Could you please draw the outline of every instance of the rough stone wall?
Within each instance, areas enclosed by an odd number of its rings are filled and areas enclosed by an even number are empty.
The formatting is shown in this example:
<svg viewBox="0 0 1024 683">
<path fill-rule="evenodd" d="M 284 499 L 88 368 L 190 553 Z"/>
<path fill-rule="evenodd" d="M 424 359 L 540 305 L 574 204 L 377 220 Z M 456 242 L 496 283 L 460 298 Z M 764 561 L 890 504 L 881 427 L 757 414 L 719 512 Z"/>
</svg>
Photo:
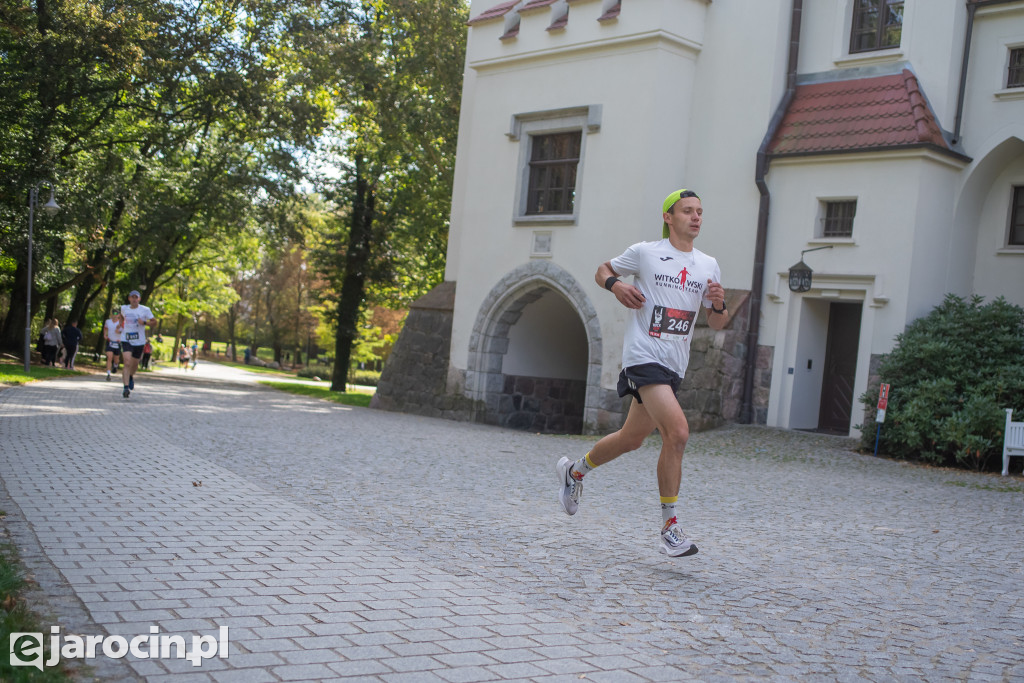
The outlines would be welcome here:
<svg viewBox="0 0 1024 683">
<path fill-rule="evenodd" d="M 551 433 L 605 433 L 617 429 L 624 421 L 631 400 L 619 398 L 613 389 L 603 389 L 597 424 L 583 424 L 581 405 L 585 402 L 586 382 L 503 375 L 503 392 L 490 397 L 490 406 L 465 397 L 465 371 L 456 371 L 453 377 L 449 363 L 455 283 L 446 281 L 414 303 L 381 377 L 370 407 L 463 421 L 475 419 L 512 428 Z M 738 419 L 741 407 L 746 349 L 748 291 L 728 290 L 726 301 L 733 318 L 727 329 L 715 332 L 702 322 L 694 331 L 689 368 L 678 395 L 693 431 L 707 430 Z M 754 421 L 763 425 L 766 421 L 773 347 L 759 346 L 754 381 Z"/>
<path fill-rule="evenodd" d="M 504 393 L 500 398 L 497 414 L 488 416 L 488 421 L 508 428 L 543 433 L 568 434 L 581 434 L 583 427 L 583 408 L 586 396 L 586 381 L 576 380 L 506 375 Z"/>
<path fill-rule="evenodd" d="M 692 431 L 700 431 L 716 427 L 739 418 L 742 404 L 748 328 L 748 306 L 749 292 L 742 290 L 728 290 L 726 302 L 732 319 L 727 329 L 716 331 L 707 326 L 705 317 L 700 317 L 692 340 L 689 366 L 677 397 L 685 412 Z M 761 424 L 766 423 L 773 348 L 759 345 L 754 379 L 753 422 Z"/>
<path fill-rule="evenodd" d="M 471 419 L 473 402 L 464 397 L 446 394 L 454 304 L 455 282 L 443 282 L 411 305 L 410 311 L 383 371 L 370 407 L 387 410 L 465 421 Z"/>
</svg>

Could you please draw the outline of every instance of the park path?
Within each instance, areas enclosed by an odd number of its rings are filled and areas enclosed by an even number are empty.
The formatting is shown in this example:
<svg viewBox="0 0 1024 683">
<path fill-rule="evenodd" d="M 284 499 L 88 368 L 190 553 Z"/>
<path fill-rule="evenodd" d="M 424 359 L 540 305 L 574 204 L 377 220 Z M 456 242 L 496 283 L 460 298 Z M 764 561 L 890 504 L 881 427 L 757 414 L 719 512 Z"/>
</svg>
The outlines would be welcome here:
<svg viewBox="0 0 1024 683">
<path fill-rule="evenodd" d="M 206 659 L 199 668 L 177 659 L 97 660 L 100 680 L 237 681 L 333 680 L 440 681 L 922 680 L 1016 681 L 1024 677 L 1024 491 L 1021 479 L 926 468 L 855 454 L 850 440 L 739 425 L 692 436 L 684 466 L 685 528 L 702 550 L 697 556 L 670 561 L 655 550 L 660 513 L 653 493 L 657 440 L 588 476 L 579 514 L 569 519 L 558 508 L 553 466 L 560 456 L 582 456 L 594 439 L 539 435 L 331 404 L 236 381 L 230 369 L 210 375 L 171 370 L 143 375 L 129 401 L 99 375 L 38 382 L 0 392 L 0 498 L 11 531 L 49 599 L 50 619 L 68 632 L 134 635 L 150 633 L 210 634 L 229 626 L 230 657 Z"/>
</svg>

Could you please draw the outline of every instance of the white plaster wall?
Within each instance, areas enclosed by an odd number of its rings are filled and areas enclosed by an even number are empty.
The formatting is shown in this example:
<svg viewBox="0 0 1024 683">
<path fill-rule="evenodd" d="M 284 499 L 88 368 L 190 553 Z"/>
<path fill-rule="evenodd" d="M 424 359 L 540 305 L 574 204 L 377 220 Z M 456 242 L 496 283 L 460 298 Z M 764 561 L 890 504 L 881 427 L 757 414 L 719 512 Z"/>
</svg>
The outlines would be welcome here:
<svg viewBox="0 0 1024 683">
<path fill-rule="evenodd" d="M 1003 295 L 1009 302 L 1024 307 L 1024 248 L 1009 249 L 1005 247 L 1013 185 L 1024 186 L 1024 153 L 998 175 L 984 199 L 977 232 L 977 260 L 974 266 L 973 292 L 990 299 Z"/>
<path fill-rule="evenodd" d="M 873 277 L 872 295 L 891 297 L 879 314 L 881 319 L 871 346 L 875 353 L 889 351 L 894 336 L 903 330 L 906 323 L 906 293 L 910 287 L 910 266 L 917 221 L 916 214 L 918 189 L 915 180 L 920 165 L 933 162 L 922 161 L 918 155 L 890 155 L 884 163 L 878 163 L 878 154 L 868 155 L 841 155 L 774 162 L 767 179 L 772 192 L 772 210 L 769 226 L 769 242 L 766 254 L 766 292 L 778 294 L 783 302 L 794 296 L 779 276 L 799 261 L 801 251 L 831 244 L 833 248 L 806 254 L 803 260 L 813 269 L 816 282 L 825 274 Z M 854 198 L 858 200 L 852 240 L 815 239 L 819 198 Z M 775 320 L 777 304 L 767 302 L 762 339 L 774 339 L 777 333 Z"/>
<path fill-rule="evenodd" d="M 964 128 L 963 143 L 968 155 L 977 156 L 981 146 L 987 139 L 990 133 L 1024 121 L 1024 88 L 1006 89 L 1005 84 L 1009 47 L 1024 47 L 1024 2 L 977 10 L 969 66 L 963 122 Z"/>
<path fill-rule="evenodd" d="M 701 195 L 705 221 L 696 246 L 719 260 L 725 287 L 750 290 L 760 194 L 755 184 L 756 153 L 785 89 L 791 2 L 761 1 L 756 2 L 714 2 L 709 7 L 704 46 L 699 55 L 690 125 L 692 130 L 686 161 L 686 176 L 677 179 L 677 185 L 694 188 Z M 758 30 L 737 30 L 737 26 L 756 26 Z"/>
<path fill-rule="evenodd" d="M 906 0 L 900 48 L 852 54 L 848 51 L 854 0 L 833 0 L 824 2 L 804 1 L 799 64 L 799 73 L 814 74 L 849 68 L 866 68 L 891 66 L 906 61 L 918 78 L 943 127 L 952 131 L 955 116 L 957 90 L 966 29 L 967 13 L 963 0 Z"/>
<path fill-rule="evenodd" d="M 637 241 L 661 238 L 660 202 L 683 176 L 700 22 L 691 20 L 684 26 L 670 7 L 704 11 L 705 2 L 642 2 L 623 9 L 627 18 L 607 26 L 597 23 L 601 2 L 573 3 L 568 29 L 562 34 L 544 31 L 550 16 L 539 20 L 535 13 L 524 15 L 518 39 L 504 43 L 497 38 L 504 29 L 500 20 L 471 27 L 468 60 L 470 75 L 465 84 L 452 217 L 452 234 L 446 278 L 458 281 L 453 327 L 451 363 L 457 368 L 467 367 L 470 336 L 483 299 L 506 273 L 530 259 L 534 229 L 552 232 L 551 258 L 581 283 L 599 313 L 603 335 L 603 384 L 611 387 L 618 372 L 625 309 L 592 281 L 596 267 Z M 601 104 L 601 126 L 598 132 L 584 134 L 583 158 L 579 170 L 579 219 L 575 225 L 523 226 L 513 222 L 520 143 L 506 137 L 513 114 Z M 604 42 L 586 47 L 565 44 L 575 34 L 601 36 Z M 671 32 L 676 25 L 686 36 Z"/>
<path fill-rule="evenodd" d="M 520 318 L 509 330 L 509 346 L 503 362 L 502 370 L 504 374 L 579 380 L 586 380 L 588 360 L 587 354 L 588 346 L 587 335 L 578 315 L 562 296 L 549 290 L 541 298 L 525 307 Z"/>
</svg>

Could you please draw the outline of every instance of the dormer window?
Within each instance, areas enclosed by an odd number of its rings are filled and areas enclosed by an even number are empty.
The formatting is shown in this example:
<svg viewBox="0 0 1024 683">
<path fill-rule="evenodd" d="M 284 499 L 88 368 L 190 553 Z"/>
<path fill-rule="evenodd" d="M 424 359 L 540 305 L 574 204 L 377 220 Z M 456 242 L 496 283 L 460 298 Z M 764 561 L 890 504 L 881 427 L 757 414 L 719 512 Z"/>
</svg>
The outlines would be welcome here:
<svg viewBox="0 0 1024 683">
<path fill-rule="evenodd" d="M 903 0 L 854 0 L 850 47 L 850 53 L 856 53 L 900 47 L 904 4 Z"/>
</svg>

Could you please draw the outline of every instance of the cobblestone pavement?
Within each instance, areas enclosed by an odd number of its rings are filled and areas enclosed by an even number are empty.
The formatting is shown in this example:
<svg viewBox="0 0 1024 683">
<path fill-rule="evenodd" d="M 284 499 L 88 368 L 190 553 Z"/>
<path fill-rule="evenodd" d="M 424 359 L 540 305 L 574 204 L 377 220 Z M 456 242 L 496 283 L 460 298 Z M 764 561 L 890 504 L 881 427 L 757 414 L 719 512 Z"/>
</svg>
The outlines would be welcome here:
<svg viewBox="0 0 1024 683">
<path fill-rule="evenodd" d="M 203 661 L 125 659 L 100 662 L 97 677 L 184 681 L 373 680 L 387 681 L 681 681 L 685 680 L 1024 681 L 1024 484 L 1020 478 L 926 468 L 855 454 L 851 440 L 739 425 L 692 436 L 684 466 L 685 528 L 701 549 L 697 556 L 670 560 L 656 551 L 660 514 L 654 480 L 658 440 L 588 475 L 579 514 L 569 519 L 557 504 L 554 465 L 560 456 L 580 457 L 593 438 L 546 436 L 342 406 L 192 374 L 145 374 L 127 402 L 116 385 L 94 376 L 34 383 L 0 392 L 0 467 L 9 526 L 50 601 L 51 618 L 69 632 L 150 633 L 208 634 L 229 626 L 231 656 Z"/>
</svg>

